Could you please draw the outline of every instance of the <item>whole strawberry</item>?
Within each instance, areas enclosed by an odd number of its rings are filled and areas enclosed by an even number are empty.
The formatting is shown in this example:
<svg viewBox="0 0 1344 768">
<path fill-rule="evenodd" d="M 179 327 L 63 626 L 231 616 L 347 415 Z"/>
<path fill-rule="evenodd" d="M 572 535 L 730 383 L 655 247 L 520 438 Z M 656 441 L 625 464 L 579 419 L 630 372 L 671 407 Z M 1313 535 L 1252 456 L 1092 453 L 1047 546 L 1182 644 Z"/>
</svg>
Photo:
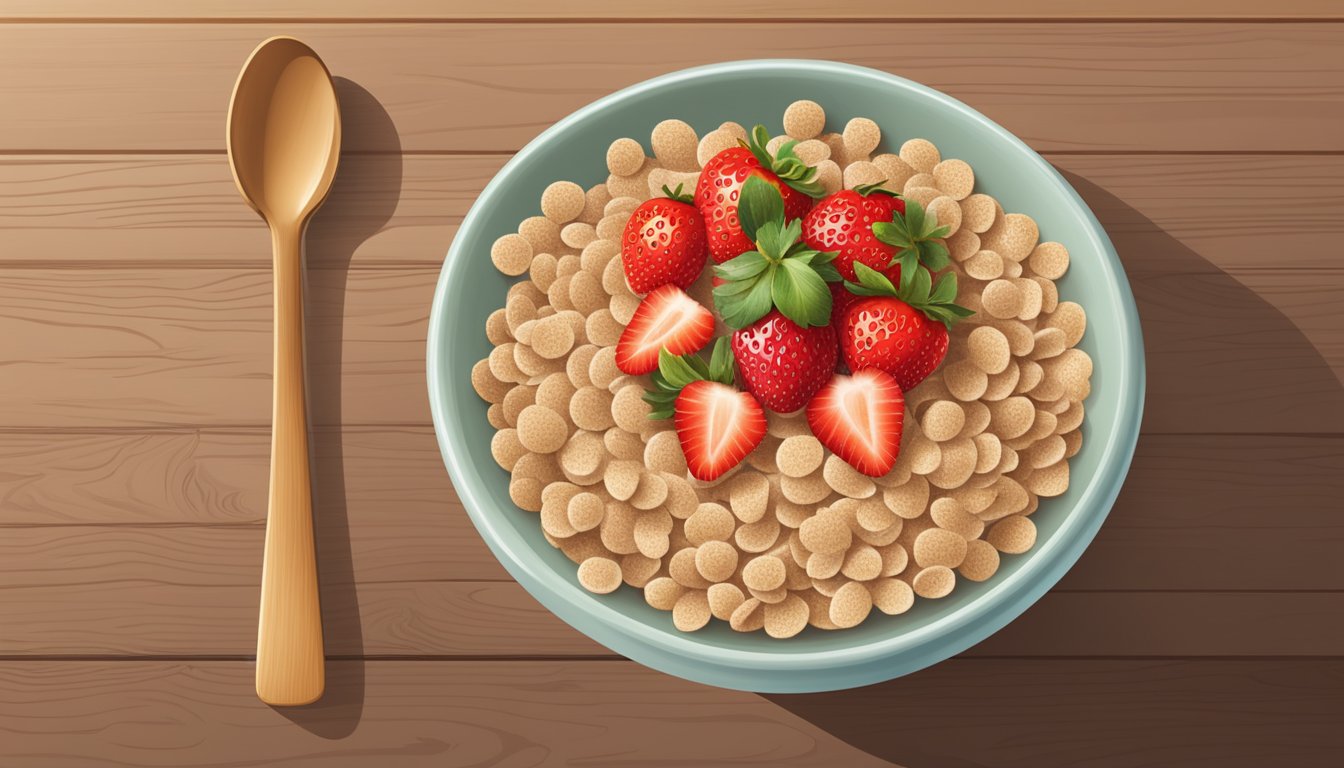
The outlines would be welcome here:
<svg viewBox="0 0 1344 768">
<path fill-rule="evenodd" d="M 874 231 L 873 224 L 891 222 L 895 214 L 904 214 L 906 209 L 904 201 L 874 184 L 850 190 L 843 190 L 823 198 L 803 217 L 802 239 L 815 250 L 836 252 L 835 266 L 845 280 L 856 280 L 853 263 L 862 263 L 875 270 L 882 271 L 890 265 L 900 249 L 896 245 L 881 241 Z"/>
<path fill-rule="evenodd" d="M 731 343 L 745 388 L 756 396 L 763 406 L 776 412 L 787 413 L 800 409 L 833 375 L 838 357 L 835 329 L 829 325 L 801 327 L 777 311 L 773 310 L 759 320 L 733 333 Z"/>
<path fill-rule="evenodd" d="M 753 239 L 743 232 L 739 216 L 740 195 L 744 184 L 750 178 L 762 179 L 774 187 L 783 200 L 785 216 L 790 219 L 802 217 L 810 208 L 814 199 L 825 194 L 815 178 L 816 169 L 805 164 L 793 151 L 794 141 L 790 141 L 781 146 L 776 156 L 771 156 L 765 147 L 770 138 L 764 127 L 759 125 L 753 129 L 749 142 L 722 151 L 709 160 L 701 172 L 695 194 L 695 204 L 703 216 L 707 227 L 709 254 L 717 264 L 754 249 Z"/>
<path fill-rule="evenodd" d="M 793 412 L 802 407 L 833 375 L 838 357 L 835 331 L 830 325 L 832 296 L 827 284 L 841 279 L 831 262 L 835 254 L 816 252 L 799 241 L 801 222 L 795 218 L 786 223 L 783 200 L 771 183 L 752 177 L 742 186 L 742 229 L 757 247 L 713 268 L 721 283 L 713 289 L 714 301 L 725 324 L 734 329 L 732 350 L 740 368 L 744 387 L 769 409 L 779 412 Z"/>
<path fill-rule="evenodd" d="M 624 272 L 630 288 L 637 293 L 647 293 L 663 285 L 672 284 L 684 289 L 690 286 L 699 276 L 705 264 L 707 250 L 704 218 L 680 185 L 673 191 L 663 187 L 666 197 L 650 199 L 639 205 L 631 215 L 622 235 L 621 255 Z"/>
<path fill-rule="evenodd" d="M 845 284 L 850 291 L 863 297 L 853 303 L 846 312 L 840 343 L 844 360 L 852 371 L 875 368 L 890 374 L 904 392 L 910 391 L 935 370 L 945 358 L 948 347 L 948 325 L 974 313 L 953 303 L 957 290 L 956 276 L 949 273 L 942 275 L 934 285 L 929 271 L 920 267 L 908 270 L 898 290 L 885 276 L 859 263 L 855 269 L 860 282 Z"/>
</svg>

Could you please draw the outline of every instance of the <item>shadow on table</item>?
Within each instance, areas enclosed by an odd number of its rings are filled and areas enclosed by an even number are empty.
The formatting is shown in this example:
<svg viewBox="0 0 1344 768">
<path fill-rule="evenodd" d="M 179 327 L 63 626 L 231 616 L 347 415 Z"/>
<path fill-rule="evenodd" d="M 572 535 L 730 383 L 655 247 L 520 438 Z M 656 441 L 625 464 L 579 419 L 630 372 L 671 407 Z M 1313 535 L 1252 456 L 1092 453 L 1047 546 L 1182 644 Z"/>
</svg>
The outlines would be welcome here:
<svg viewBox="0 0 1344 768">
<path fill-rule="evenodd" d="M 1104 224 L 1124 262 L 1134 290 L 1144 328 L 1148 369 L 1148 395 L 1144 432 L 1270 432 L 1264 425 L 1280 420 L 1288 425 L 1276 431 L 1344 432 L 1344 384 L 1312 342 L 1276 307 L 1168 234 L 1132 207 L 1084 178 L 1064 173 Z M 897 680 L 849 691 L 796 695 L 768 695 L 764 697 L 863 751 L 911 768 L 1024 765 L 1039 768 L 1076 762 L 1078 752 L 1049 748 L 1064 739 L 1087 744 L 1089 757 L 1157 753 L 1172 737 L 1168 730 L 1156 728 L 1128 696 L 1117 702 L 1106 689 L 1060 689 L 1057 682 L 1043 689 L 1035 659 L 982 657 L 953 660 Z M 1254 427 L 1241 426 L 1234 403 L 1247 401 L 1246 393 L 1257 393 L 1269 413 L 1258 413 Z M 1258 351 L 1271 350 L 1267 356 L 1237 357 L 1236 344 L 1253 337 Z M 1067 736 L 1046 736 L 1048 724 L 1066 712 Z M 1218 346 L 1233 350 L 1203 359 L 1188 352 Z M 1058 647 L 1071 626 L 1042 627 L 1055 635 L 1050 645 Z M 1023 728 L 1023 721 L 1035 716 L 1042 729 Z M 1226 740 L 1245 741 L 1227 724 Z M 1184 281 L 1190 290 L 1173 288 L 1172 281 Z"/>
<path fill-rule="evenodd" d="M 307 279 L 306 284 L 308 389 L 313 430 L 315 507 L 324 637 L 328 656 L 326 694 L 314 705 L 276 710 L 321 738 L 339 739 L 353 732 L 362 717 L 365 682 L 362 632 L 345 491 L 344 438 L 341 395 L 344 312 L 350 262 L 357 248 L 385 226 L 398 206 L 402 177 L 401 143 L 390 116 L 372 94 L 347 78 L 334 77 L 343 121 L 343 151 L 331 194 L 310 225 L 306 240 Z"/>
</svg>

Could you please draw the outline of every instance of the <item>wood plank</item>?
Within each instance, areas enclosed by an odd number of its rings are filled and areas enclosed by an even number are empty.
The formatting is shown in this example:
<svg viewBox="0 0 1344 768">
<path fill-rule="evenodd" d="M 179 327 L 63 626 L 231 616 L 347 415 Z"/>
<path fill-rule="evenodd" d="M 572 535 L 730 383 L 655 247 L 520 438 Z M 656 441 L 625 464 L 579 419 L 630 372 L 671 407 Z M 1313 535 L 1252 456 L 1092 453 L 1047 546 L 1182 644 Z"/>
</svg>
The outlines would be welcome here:
<svg viewBox="0 0 1344 768">
<path fill-rule="evenodd" d="M 9 531 L 3 550 L 17 560 L 4 566 L 8 586 L 0 592 L 0 617 L 5 625 L 0 656 L 170 656 L 249 657 L 255 652 L 260 566 L 260 537 L 203 530 L 192 535 L 120 530 L 61 534 L 61 551 L 79 559 L 43 569 L 15 550 L 27 545 L 50 558 L 53 542 Z M 1074 592 L 1052 592 L 1006 629 L 967 652 L 972 656 L 1087 657 L 1110 656 L 1344 656 L 1344 592 Z M 608 656 L 613 655 L 542 608 L 517 583 L 463 581 L 334 583 L 328 578 L 322 587 L 327 653 L 333 656 L 547 656 Z M 875 615 L 871 621 L 898 628 L 903 619 Z"/>
<path fill-rule="evenodd" d="M 1109 231 L 1131 274 L 1217 269 L 1234 275 L 1257 270 L 1339 267 L 1344 234 L 1344 156 L 1050 155 L 1049 159 L 1069 177 Z M 86 266 L 111 262 L 133 264 L 182 262 L 198 266 L 269 266 L 269 241 L 261 221 L 240 200 L 223 156 L 0 156 L 0 217 L 7 244 L 0 261 L 11 266 Z M 488 155 L 402 157 L 346 153 L 333 191 L 309 231 L 307 247 L 310 268 L 359 268 L 394 265 L 438 265 L 471 203 L 507 158 Z M 1225 200 L 1229 188 L 1254 185 L 1258 217 L 1251 217 Z"/>
<path fill-rule="evenodd" d="M 825 43 L 812 22 L 630 25 L 579 23 L 559 27 L 543 24 L 288 24 L 284 30 L 315 45 L 336 75 L 354 79 L 373 107 L 346 114 L 352 149 L 513 150 L 564 115 L 610 91 L 676 69 L 731 58 L 792 57 L 839 59 L 900 73 L 964 100 L 1040 149 L 1135 151 L 1149 150 L 1340 151 L 1344 144 L 1337 125 L 1344 114 L 1344 61 L 1337 55 L 1344 29 L 1335 24 L 1171 23 L 1021 23 L 1006 31 L 996 23 L 843 23 L 825 26 Z M 11 24 L 0 27 L 0 71 L 41 73 L 41 78 L 11 78 L 0 85 L 7 119 L 0 124 L 0 151 L 219 150 L 223 145 L 223 105 L 242 61 L 267 31 L 254 24 L 177 25 Z"/>
<path fill-rule="evenodd" d="M 1251 436 L 1144 436 L 1122 495 L 1096 540 L 1060 586 L 1070 590 L 1344 590 L 1344 573 L 1334 565 L 1344 534 L 1336 503 L 1344 493 L 1344 438 Z M 219 564 L 221 584 L 252 584 L 264 517 L 269 443 L 264 430 L 239 433 L 204 431 L 156 434 L 0 434 L 0 536 L 14 535 L 17 554 L 39 575 L 13 578 L 34 587 L 52 572 L 42 559 L 63 563 L 65 542 L 78 541 L 93 561 L 115 570 L 120 528 L 131 529 L 136 549 L 220 547 L 202 561 Z M 318 432 L 314 442 L 320 554 L 331 583 L 413 582 L 508 579 L 465 515 L 444 471 L 432 431 L 426 428 Z M 1256 472 L 1246 472 L 1247 457 L 1254 457 Z"/>
<path fill-rule="evenodd" d="M 814 0 L 751 0 L 730 4 L 707 0 L 683 0 L 673 5 L 625 5 L 616 10 L 601 0 L 580 0 L 559 4 L 542 0 L 516 0 L 510 3 L 460 2 L 449 6 L 430 0 L 397 0 L 372 6 L 353 0 L 289 2 L 280 7 L 262 0 L 193 2 L 189 15 L 173 0 L 138 0 L 111 6 L 87 0 L 13 0 L 6 4 L 3 19 L 61 21 L 92 18 L 100 21 L 173 20 L 189 21 L 302 19 L 306 21 L 341 20 L 383 21 L 388 20 L 584 20 L 605 17 L 651 20 L 681 19 L 756 20 L 761 18 L 823 20 L 1067 19 L 1076 20 L 1133 19 L 1332 19 L 1344 16 L 1338 5 L 1327 0 L 1289 0 L 1271 5 L 1249 0 L 1223 0 L 1214 7 L 1199 0 L 1108 0 L 1080 3 L 1069 0 L 1025 0 L 1010 4 L 986 0 L 964 0 L 950 7 L 900 0 L 844 0 L 817 4 Z"/>
<path fill-rule="evenodd" d="M 865 766 L 879 764 L 872 755 L 909 765 L 1092 766 L 1316 766 L 1329 764 L 1344 745 L 1337 723 L 1344 717 L 1344 661 L 1124 661 L 956 660 L 883 685 L 826 694 L 760 696 L 693 685 L 625 662 L 500 662 L 354 661 L 332 663 L 326 699 L 310 708 L 275 710 L 256 702 L 249 662 L 6 662 L 0 665 L 0 715 L 8 726 L 0 754 L 36 768 L 112 761 L 139 766 L 434 765 L 444 766 L 570 764 L 638 766 L 701 765 Z"/>
<path fill-rule="evenodd" d="M 250 268 L 194 269 L 133 267 L 72 269 L 0 269 L 0 339 L 5 339 L 0 427 L 232 426 L 268 424 L 270 409 L 270 271 Z M 1344 287 L 1344 270 L 1250 272 L 1235 279 L 1201 262 L 1182 275 L 1136 275 L 1133 282 L 1145 331 L 1149 388 L 1145 427 L 1152 432 L 1344 432 L 1344 308 L 1336 299 Z M 437 272 L 434 268 L 309 271 L 308 354 L 315 424 L 426 424 L 429 420 L 423 369 L 425 328 Z"/>
</svg>

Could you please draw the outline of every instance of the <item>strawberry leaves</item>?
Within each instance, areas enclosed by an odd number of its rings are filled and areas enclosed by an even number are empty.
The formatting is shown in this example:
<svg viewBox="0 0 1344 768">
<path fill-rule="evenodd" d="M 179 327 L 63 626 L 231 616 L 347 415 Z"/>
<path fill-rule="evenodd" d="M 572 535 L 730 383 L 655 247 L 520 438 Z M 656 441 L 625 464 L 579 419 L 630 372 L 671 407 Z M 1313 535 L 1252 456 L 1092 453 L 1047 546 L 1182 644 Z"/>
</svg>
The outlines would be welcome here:
<svg viewBox="0 0 1344 768">
<path fill-rule="evenodd" d="M 688 192 L 683 192 L 684 184 L 679 183 L 675 190 L 670 189 L 667 185 L 663 185 L 661 189 L 665 198 L 681 203 L 690 205 L 694 203 L 693 195 Z"/>
<path fill-rule="evenodd" d="M 832 262 L 837 254 L 815 251 L 801 241 L 801 221 L 796 219 L 785 223 L 782 197 L 773 185 L 757 177 L 751 177 L 744 183 L 739 200 L 738 213 L 743 232 L 755 242 L 756 248 L 715 267 L 715 274 L 725 282 L 713 290 L 714 302 L 725 324 L 735 329 L 744 328 L 775 309 L 803 328 L 828 324 L 831 310 L 831 296 L 827 282 L 840 282 L 841 276 Z"/>
<path fill-rule="evenodd" d="M 938 225 L 936 215 L 927 212 L 917 200 L 905 199 L 905 213 L 894 212 L 892 222 L 878 222 L 873 225 L 874 235 L 882 242 L 900 249 L 891 263 L 900 263 L 903 274 L 916 272 L 917 265 L 923 263 L 932 273 L 943 269 L 949 264 L 949 255 L 946 246 L 937 239 L 948 237 L 949 227 Z"/>
<path fill-rule="evenodd" d="M 806 164 L 794 151 L 797 140 L 790 140 L 781 145 L 775 156 L 771 156 L 766 147 L 771 138 L 763 125 L 755 125 L 747 141 L 738 142 L 751 151 L 763 167 L 767 168 L 792 188 L 812 198 L 823 198 L 826 193 L 816 178 L 816 169 Z"/>
<path fill-rule="evenodd" d="M 643 395 L 643 400 L 653 408 L 647 418 L 658 420 L 673 418 L 676 400 L 682 389 L 694 381 L 712 381 L 732 386 L 735 381 L 734 360 L 727 337 L 720 337 L 716 341 L 708 364 L 697 352 L 679 356 L 671 354 L 665 348 L 659 351 L 659 368 L 649 376 L 654 386 Z"/>
<path fill-rule="evenodd" d="M 845 286 L 851 293 L 861 296 L 887 296 L 894 297 L 919 310 L 931 319 L 944 323 L 949 328 L 954 322 L 974 314 L 972 310 L 956 305 L 957 279 L 955 274 L 945 273 L 934 282 L 930 272 L 917 266 L 911 270 L 902 265 L 901 284 L 898 288 L 885 276 L 861 263 L 855 263 L 854 268 L 860 283 L 846 281 Z"/>
</svg>

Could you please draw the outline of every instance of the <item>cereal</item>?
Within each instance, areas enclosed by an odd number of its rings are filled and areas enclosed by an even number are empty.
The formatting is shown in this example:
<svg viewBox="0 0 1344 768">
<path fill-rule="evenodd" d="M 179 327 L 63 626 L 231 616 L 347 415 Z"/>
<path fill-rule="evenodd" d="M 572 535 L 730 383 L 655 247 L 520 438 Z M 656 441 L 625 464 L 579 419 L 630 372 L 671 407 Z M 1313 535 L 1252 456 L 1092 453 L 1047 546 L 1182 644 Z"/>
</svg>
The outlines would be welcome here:
<svg viewBox="0 0 1344 768">
<path fill-rule="evenodd" d="M 935 165 L 931 171 L 935 178 L 938 188 L 957 201 L 967 198 L 971 193 L 974 186 L 974 174 L 969 164 L 957 159 L 951 159 L 942 161 Z"/>
<path fill-rule="evenodd" d="M 711 540 L 699 546 L 696 551 L 695 562 L 697 571 L 707 580 L 711 582 L 720 582 L 724 581 L 733 574 L 737 567 L 738 559 L 738 550 L 728 543 L 723 541 Z"/>
<path fill-rule="evenodd" d="M 650 472 L 645 472 L 641 477 L 636 491 L 629 499 L 631 505 L 640 510 L 651 510 L 660 506 L 666 501 L 668 494 L 668 486 L 666 482 L 660 475 Z"/>
<path fill-rule="evenodd" d="M 781 476 L 780 481 L 781 492 L 786 499 L 797 504 L 809 505 L 818 503 L 824 499 L 830 494 L 831 490 L 825 479 L 818 472 L 814 474 L 799 478 Z"/>
<path fill-rule="evenodd" d="M 784 585 L 786 572 L 785 565 L 781 559 L 772 555 L 760 555 L 747 562 L 742 572 L 742 580 L 750 590 L 767 592 L 772 591 Z"/>
<path fill-rule="evenodd" d="M 780 524 L 775 518 L 766 516 L 757 522 L 738 526 L 734 534 L 734 539 L 737 544 L 744 552 L 755 553 L 763 552 L 774 546 L 778 540 L 781 530 Z"/>
<path fill-rule="evenodd" d="M 884 501 L 888 508 L 899 517 L 908 520 L 916 518 L 922 514 L 928 503 L 930 490 L 928 482 L 923 477 L 916 475 L 903 485 L 888 488 L 884 490 Z"/>
<path fill-rule="evenodd" d="M 553 453 L 562 447 L 568 437 L 568 428 L 564 418 L 550 409 L 539 405 L 529 405 L 520 412 L 518 420 L 517 434 L 520 441 L 527 450 L 539 453 Z"/>
<path fill-rule="evenodd" d="M 982 582 L 989 578 L 997 571 L 1000 561 L 999 552 L 992 544 L 982 539 L 977 538 L 967 542 L 967 554 L 958 568 L 960 575 L 974 582 Z"/>
<path fill-rule="evenodd" d="M 955 573 L 949 568 L 938 564 L 919 571 L 913 578 L 911 584 L 916 595 L 930 599 L 936 599 L 944 597 L 951 593 L 955 585 Z"/>
<path fill-rule="evenodd" d="M 673 622 L 677 629 L 684 632 L 692 632 L 702 628 L 709 622 L 711 614 L 706 591 L 697 589 L 686 592 L 678 599 L 672 609 Z"/>
<path fill-rule="evenodd" d="M 853 499 L 858 499 L 870 497 L 876 492 L 876 486 L 872 479 L 857 471 L 837 455 L 832 454 L 826 461 L 823 467 L 822 477 L 827 486 L 836 492 Z"/>
<path fill-rule="evenodd" d="M 589 591 L 598 594 L 607 594 L 614 591 L 619 587 L 622 581 L 622 572 L 619 564 L 613 560 L 603 557 L 592 557 L 583 561 L 578 567 L 578 578 L 581 585 Z"/>
<path fill-rule="evenodd" d="M 1036 527 L 1029 518 L 1018 515 L 1003 518 L 989 528 L 985 540 L 1000 552 L 1011 554 L 1019 554 L 1025 552 L 1034 545 L 1036 538 Z"/>
<path fill-rule="evenodd" d="M 957 402 L 949 400 L 938 400 L 933 403 L 925 410 L 921 422 L 921 426 L 925 435 L 932 440 L 939 442 L 948 440 L 958 435 L 965 424 L 965 411 Z"/>
<path fill-rule="evenodd" d="M 800 632 L 806 627 L 809 614 L 808 604 L 801 598 L 796 595 L 789 594 L 779 603 L 765 605 L 764 628 L 768 635 L 777 639 L 782 639 L 794 636 Z"/>
<path fill-rule="evenodd" d="M 858 544 L 851 548 L 846 555 L 840 571 L 845 577 L 858 581 L 869 581 L 878 577 L 882 569 L 882 556 L 873 546 L 866 544 Z"/>
<path fill-rule="evenodd" d="M 934 144 L 924 139 L 912 139 L 905 142 L 901 147 L 899 153 L 901 158 L 917 171 L 924 173 L 931 173 L 941 160 L 939 152 Z"/>
<path fill-rule="evenodd" d="M 804 547 L 814 553 L 831 553 L 840 552 L 848 548 L 852 540 L 852 531 L 844 518 L 825 508 L 803 523 L 799 529 L 800 539 Z"/>
<path fill-rule="evenodd" d="M 655 126 L 651 135 L 651 146 L 655 156 L 662 166 L 676 171 L 692 171 L 698 167 L 696 155 L 699 140 L 693 128 L 681 120 L 670 119 L 662 121 Z"/>
<path fill-rule="evenodd" d="M 792 102 L 785 110 L 783 117 L 783 126 L 785 131 L 790 137 L 801 140 L 816 138 L 824 130 L 825 120 L 825 113 L 822 107 L 814 101 L 806 100 Z"/>
<path fill-rule="evenodd" d="M 949 568 L 955 568 L 964 560 L 967 549 L 967 539 L 956 532 L 936 527 L 924 531 L 915 539 L 913 552 L 916 564 L 924 568 L 935 566 L 945 566 Z"/>
<path fill-rule="evenodd" d="M 590 431 L 603 431 L 614 425 L 611 411 L 612 395 L 605 390 L 590 385 L 578 388 L 570 405 L 570 417 L 574 424 L 580 428 Z"/>
<path fill-rule="evenodd" d="M 541 198 L 541 209 L 544 216 L 557 224 L 565 224 L 575 219 L 582 211 L 586 202 L 583 188 L 571 181 L 557 181 L 548 186 L 544 191 Z"/>
<path fill-rule="evenodd" d="M 768 140 L 773 152 L 789 141 L 826 191 L 877 183 L 923 205 L 928 216 L 947 229 L 946 246 L 961 281 L 957 301 L 976 315 L 952 329 L 950 354 L 939 370 L 905 394 L 907 412 L 899 462 L 883 477 L 870 479 L 833 455 L 813 436 L 803 413 L 767 414 L 767 438 L 737 467 L 712 483 L 689 479 L 679 437 L 669 422 L 650 421 L 643 397 L 649 379 L 624 374 L 615 365 L 615 345 L 641 302 L 626 282 L 619 250 L 632 210 L 666 186 L 694 190 L 702 164 L 748 135 L 739 124 L 726 122 L 700 139 L 686 122 L 667 120 L 654 127 L 649 153 L 634 139 L 619 139 L 607 149 L 607 180 L 585 190 L 569 182 L 555 182 L 542 194 L 542 216 L 528 217 L 491 247 L 491 261 L 506 275 L 518 277 L 485 325 L 493 350 L 471 371 L 472 386 L 488 405 L 492 458 L 510 473 L 509 495 L 520 508 L 538 512 L 544 537 L 578 565 L 581 585 L 602 595 L 625 583 L 643 590 L 651 607 L 672 611 L 677 628 L 694 632 L 714 617 L 736 629 L 789 637 L 810 625 L 827 631 L 856 626 L 876 607 L 890 616 L 910 610 L 917 596 L 932 600 L 952 592 L 958 572 L 969 581 L 984 581 L 998 570 L 1000 553 L 1022 553 L 1034 545 L 1035 529 L 1029 518 L 1040 500 L 1069 488 L 1068 458 L 1079 452 L 1092 359 L 1076 347 L 1087 327 L 1081 306 L 1062 300 L 1055 282 L 1067 272 L 1069 257 L 1063 244 L 1042 241 L 1035 221 L 975 191 L 975 171 L 962 160 L 943 160 L 931 141 L 911 138 L 897 154 L 877 153 L 881 128 L 866 118 L 851 115 L 842 133 L 824 133 L 825 115 L 818 104 L 800 100 L 785 111 L 786 135 Z M 705 270 L 687 292 L 712 306 L 710 270 Z"/>
<path fill-rule="evenodd" d="M 765 516 L 769 499 L 770 485 L 765 475 L 751 472 L 741 472 L 728 481 L 728 496 L 729 506 L 735 516 L 744 523 L 755 523 Z"/>
</svg>

